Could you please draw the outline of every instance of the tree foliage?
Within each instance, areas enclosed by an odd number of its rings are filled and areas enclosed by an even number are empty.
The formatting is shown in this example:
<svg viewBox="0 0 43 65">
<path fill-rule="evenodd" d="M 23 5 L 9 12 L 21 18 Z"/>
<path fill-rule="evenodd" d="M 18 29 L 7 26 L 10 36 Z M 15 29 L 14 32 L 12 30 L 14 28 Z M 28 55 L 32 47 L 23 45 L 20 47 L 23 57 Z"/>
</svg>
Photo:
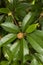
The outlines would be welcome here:
<svg viewBox="0 0 43 65">
<path fill-rule="evenodd" d="M 0 65 L 43 65 L 43 0 L 0 0 Z"/>
</svg>

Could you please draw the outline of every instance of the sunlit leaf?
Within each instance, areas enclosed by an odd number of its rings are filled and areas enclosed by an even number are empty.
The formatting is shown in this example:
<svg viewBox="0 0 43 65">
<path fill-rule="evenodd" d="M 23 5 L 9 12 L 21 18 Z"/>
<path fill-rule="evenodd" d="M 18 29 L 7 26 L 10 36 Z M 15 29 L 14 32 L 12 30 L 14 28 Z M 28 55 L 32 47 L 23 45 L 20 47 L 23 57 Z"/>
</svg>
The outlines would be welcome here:
<svg viewBox="0 0 43 65">
<path fill-rule="evenodd" d="M 20 31 L 19 30 L 18 26 L 17 26 L 10 22 L 4 22 L 6 23 L 2 23 L 1 26 L 7 31 L 12 33 L 16 33 Z"/>
<path fill-rule="evenodd" d="M 36 29 L 38 25 L 38 23 L 34 24 L 33 24 L 29 26 L 26 30 L 26 33 L 30 33 L 36 30 Z"/>
<path fill-rule="evenodd" d="M 4 45 L 8 44 L 16 39 L 16 35 L 12 34 L 9 34 L 5 36 L 1 39 L 0 46 L 0 47 Z"/>
<path fill-rule="evenodd" d="M 36 41 L 31 37 L 33 36 L 28 35 L 27 38 L 28 41 L 35 50 L 39 53 L 43 55 L 43 48 L 36 42 L 38 41 Z"/>
</svg>

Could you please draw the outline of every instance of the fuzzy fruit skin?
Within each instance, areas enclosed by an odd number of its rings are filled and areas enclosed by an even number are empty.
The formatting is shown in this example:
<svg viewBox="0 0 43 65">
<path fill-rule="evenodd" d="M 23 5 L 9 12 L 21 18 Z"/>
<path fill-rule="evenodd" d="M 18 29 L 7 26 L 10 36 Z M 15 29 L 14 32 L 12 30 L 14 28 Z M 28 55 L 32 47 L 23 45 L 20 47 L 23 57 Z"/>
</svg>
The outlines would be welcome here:
<svg viewBox="0 0 43 65">
<path fill-rule="evenodd" d="M 17 34 L 17 38 L 20 39 L 22 39 L 24 36 L 25 35 L 21 32 Z"/>
</svg>

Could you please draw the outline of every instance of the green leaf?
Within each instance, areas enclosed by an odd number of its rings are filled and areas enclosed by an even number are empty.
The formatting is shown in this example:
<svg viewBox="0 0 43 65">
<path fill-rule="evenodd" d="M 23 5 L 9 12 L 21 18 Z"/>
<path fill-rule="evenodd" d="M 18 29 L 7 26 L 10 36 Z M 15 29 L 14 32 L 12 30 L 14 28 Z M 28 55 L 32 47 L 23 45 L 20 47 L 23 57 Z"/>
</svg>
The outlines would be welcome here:
<svg viewBox="0 0 43 65">
<path fill-rule="evenodd" d="M 16 39 L 16 34 L 9 34 L 5 36 L 0 40 L 1 41 L 0 44 L 0 48 L 2 46 L 10 43 Z"/>
<path fill-rule="evenodd" d="M 25 61 L 25 56 L 29 54 L 29 47 L 28 49 L 27 43 L 25 39 L 21 39 L 19 45 L 20 43 L 20 57 L 22 61 L 23 64 Z"/>
<path fill-rule="evenodd" d="M 13 59 L 13 54 L 9 48 L 10 47 L 5 46 L 7 47 L 3 46 L 3 53 L 5 58 L 10 61 Z"/>
<path fill-rule="evenodd" d="M 6 23 L 2 23 L 1 26 L 7 31 L 12 33 L 16 33 L 20 31 L 19 30 L 18 26 L 17 26 L 10 22 L 4 22 Z"/>
<path fill-rule="evenodd" d="M 43 48 L 43 33 L 42 32 L 37 30 L 38 31 L 34 31 L 36 32 L 30 34 L 31 37 Z M 41 33 L 42 33 L 42 34 L 41 35 Z M 39 40 L 40 40 L 40 41 L 39 42 Z"/>
<path fill-rule="evenodd" d="M 40 13 L 36 11 L 34 12 L 30 12 L 24 17 L 22 25 L 22 29 L 23 31 L 27 29 L 28 26 L 36 21 Z"/>
<path fill-rule="evenodd" d="M 19 65 L 21 64 L 17 61 L 14 61 L 10 64 L 13 65 Z"/>
<path fill-rule="evenodd" d="M 34 57 L 30 65 L 39 65 L 39 63 Z"/>
<path fill-rule="evenodd" d="M 23 20 L 22 27 L 22 28 L 26 28 L 25 27 L 30 18 L 32 14 L 30 11 L 24 18 Z"/>
<path fill-rule="evenodd" d="M 27 43 L 25 39 L 23 39 L 23 48 L 24 56 L 28 54 L 29 54 L 29 49 Z M 24 44 L 24 42 L 25 42 L 25 43 Z"/>
<path fill-rule="evenodd" d="M 8 61 L 1 61 L 1 65 L 8 65 Z"/>
<path fill-rule="evenodd" d="M 43 62 L 43 55 L 36 53 L 35 52 L 36 57 L 41 60 L 42 64 Z"/>
<path fill-rule="evenodd" d="M 13 0 L 13 5 L 14 9 L 18 4 L 20 2 L 17 0 Z"/>
<path fill-rule="evenodd" d="M 0 13 L 4 13 L 7 14 L 11 11 L 7 8 L 0 8 Z"/>
<path fill-rule="evenodd" d="M 34 33 L 43 39 L 43 30 L 36 30 Z"/>
<path fill-rule="evenodd" d="M 29 4 L 24 2 L 20 2 L 17 6 L 16 9 L 19 10 L 27 10 L 25 9 L 29 7 Z"/>
<path fill-rule="evenodd" d="M 29 26 L 26 30 L 26 33 L 31 33 L 36 30 L 36 29 L 38 25 L 38 23 L 34 24 L 33 24 Z"/>
<path fill-rule="evenodd" d="M 13 20 L 12 16 L 8 16 L 5 21 L 6 22 L 13 22 Z"/>
<path fill-rule="evenodd" d="M 31 37 L 33 36 L 28 35 L 27 38 L 28 41 L 35 50 L 39 53 L 43 55 L 43 48 L 37 43 L 38 42 Z"/>
<path fill-rule="evenodd" d="M 8 9 L 9 7 L 10 11 L 14 10 L 13 7 L 13 0 L 8 0 L 10 1 L 6 0 L 6 4 Z"/>
<path fill-rule="evenodd" d="M 27 54 L 29 55 L 25 55 L 24 58 L 24 65 L 27 61 L 31 61 L 33 57 L 32 56 L 31 54 Z"/>
<path fill-rule="evenodd" d="M 2 19 L 3 19 L 4 15 L 0 15 L 0 23 Z"/>
<path fill-rule="evenodd" d="M 14 45 L 11 45 L 10 50 L 12 51 L 13 55 L 13 59 L 15 60 L 19 59 L 18 56 L 20 48 L 20 46 L 19 41 L 17 41 L 12 44 Z"/>
</svg>

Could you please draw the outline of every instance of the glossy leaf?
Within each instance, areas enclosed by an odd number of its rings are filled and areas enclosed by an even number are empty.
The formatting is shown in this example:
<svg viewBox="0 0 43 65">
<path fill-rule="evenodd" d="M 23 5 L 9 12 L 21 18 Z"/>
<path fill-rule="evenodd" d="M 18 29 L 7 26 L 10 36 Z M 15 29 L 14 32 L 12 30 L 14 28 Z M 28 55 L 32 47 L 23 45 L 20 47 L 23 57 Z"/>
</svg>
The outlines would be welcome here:
<svg viewBox="0 0 43 65">
<path fill-rule="evenodd" d="M 29 50 L 26 40 L 24 38 L 23 42 L 23 46 L 24 50 L 23 49 L 24 55 L 24 56 L 29 54 Z M 24 42 L 25 42 L 25 43 L 24 44 Z"/>
<path fill-rule="evenodd" d="M 26 33 L 30 33 L 36 30 L 36 29 L 38 25 L 38 23 L 34 24 L 33 24 L 29 26 L 26 30 Z"/>
<path fill-rule="evenodd" d="M 43 65 L 43 1 L 42 3 L 43 0 L 0 0 L 0 65 Z M 21 34 L 19 36 L 19 33 L 23 33 Z M 18 38 L 21 37 L 21 39 Z"/>
<path fill-rule="evenodd" d="M 16 33 L 20 31 L 19 30 L 18 26 L 17 26 L 10 22 L 4 22 L 6 23 L 2 23 L 1 26 L 7 31 L 12 33 Z"/>
<path fill-rule="evenodd" d="M 18 56 L 20 48 L 19 41 L 15 41 L 17 42 L 13 43 L 13 45 L 11 45 L 10 50 L 12 51 L 13 55 L 13 59 L 15 60 L 19 59 Z"/>
<path fill-rule="evenodd" d="M 32 34 L 31 35 L 34 40 L 36 40 L 39 45 L 43 48 L 43 34 L 42 35 L 40 30 L 40 34 L 37 32 L 39 31 L 36 32 Z M 41 34 L 42 36 L 40 36 Z M 38 40 L 37 41 L 37 39 L 38 39 Z M 40 41 L 39 42 L 39 40 L 40 40 Z"/>
<path fill-rule="evenodd" d="M 35 56 L 39 59 L 40 59 L 43 64 L 43 55 L 36 53 L 35 52 Z"/>
<path fill-rule="evenodd" d="M 29 25 L 36 21 L 36 20 L 39 15 L 39 13 L 37 12 L 30 12 L 24 17 L 22 25 L 23 31 L 26 30 Z M 38 14 L 37 15 L 37 13 L 38 13 Z"/>
<path fill-rule="evenodd" d="M 24 18 L 23 20 L 22 27 L 24 28 L 29 20 L 32 14 L 30 11 Z"/>
<path fill-rule="evenodd" d="M 30 65 L 39 65 L 39 63 L 34 57 Z"/>
<path fill-rule="evenodd" d="M 20 57 L 22 61 L 22 63 L 26 62 L 24 60 L 26 59 L 24 59 L 27 54 L 28 56 L 29 52 L 29 48 L 28 50 L 27 41 L 26 43 L 25 39 L 21 39 L 19 45 L 20 43 Z M 21 52 L 22 52 L 22 53 L 21 54 Z"/>
<path fill-rule="evenodd" d="M 10 43 L 16 39 L 16 35 L 14 34 L 9 34 L 5 36 L 1 39 L 0 46 L 1 47 L 2 46 Z"/>
<path fill-rule="evenodd" d="M 5 58 L 10 61 L 13 59 L 13 54 L 10 50 L 9 47 L 6 46 L 6 48 L 4 45 L 3 49 L 3 53 Z"/>
<path fill-rule="evenodd" d="M 43 48 L 36 42 L 38 41 L 36 41 L 31 37 L 33 36 L 28 35 L 27 38 L 28 41 L 35 50 L 39 53 L 43 55 Z"/>
<path fill-rule="evenodd" d="M 41 31 L 39 35 L 38 31 L 36 31 L 30 35 L 36 42 L 37 40 L 37 42 L 43 49 L 43 43 L 42 45 L 43 41 L 43 35 L 41 36 L 40 37 L 41 33 Z M 40 40 L 40 41 L 39 42 L 39 40 Z"/>
<path fill-rule="evenodd" d="M 43 39 L 43 30 L 36 30 L 34 33 Z"/>
</svg>

